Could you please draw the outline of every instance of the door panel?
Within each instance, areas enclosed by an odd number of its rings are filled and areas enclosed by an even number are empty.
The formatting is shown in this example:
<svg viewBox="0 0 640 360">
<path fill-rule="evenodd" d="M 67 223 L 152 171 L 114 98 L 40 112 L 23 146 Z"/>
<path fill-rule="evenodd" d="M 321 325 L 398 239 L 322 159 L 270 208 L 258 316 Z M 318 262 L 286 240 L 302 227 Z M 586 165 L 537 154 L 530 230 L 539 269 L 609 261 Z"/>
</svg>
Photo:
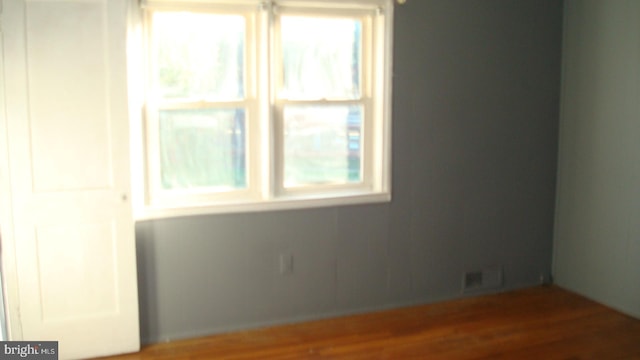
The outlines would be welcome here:
<svg viewBox="0 0 640 360">
<path fill-rule="evenodd" d="M 13 334 L 13 340 L 59 340 L 60 358 L 85 358 L 139 350 L 139 335 L 134 230 L 129 194 L 130 184 L 126 73 L 126 0 L 3 0 L 4 79 L 6 92 L 6 120 L 11 184 L 13 231 L 18 295 L 19 313 L 8 313 L 11 321 L 20 321 L 23 334 Z"/>
<path fill-rule="evenodd" d="M 38 227 L 36 235 L 37 262 L 40 297 L 42 301 L 42 322 L 70 319 L 76 317 L 100 314 L 111 315 L 116 314 L 118 309 L 116 296 L 117 292 L 116 269 L 114 265 L 117 241 L 114 221 L 102 223 L 84 224 L 71 223 L 66 225 Z M 65 239 L 66 248 L 64 252 L 57 251 L 61 239 Z M 64 288 L 60 289 L 59 278 L 65 278 Z"/>
<path fill-rule="evenodd" d="M 27 1 L 26 6 L 26 39 L 30 135 L 34 176 L 34 188 L 38 191 L 52 191 L 107 188 L 111 186 L 111 173 L 108 82 L 110 77 L 107 43 L 103 40 L 108 39 L 105 4 L 100 2 L 59 2 Z M 85 164 L 88 168 L 78 167 L 78 163 Z"/>
</svg>

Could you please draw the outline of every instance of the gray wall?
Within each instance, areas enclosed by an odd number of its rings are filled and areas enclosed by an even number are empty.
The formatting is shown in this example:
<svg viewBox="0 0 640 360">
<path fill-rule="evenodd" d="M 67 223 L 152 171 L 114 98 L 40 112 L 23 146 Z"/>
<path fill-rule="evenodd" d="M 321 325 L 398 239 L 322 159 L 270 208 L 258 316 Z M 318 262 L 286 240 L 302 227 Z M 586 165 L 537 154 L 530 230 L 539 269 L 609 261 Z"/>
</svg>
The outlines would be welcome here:
<svg viewBox="0 0 640 360">
<path fill-rule="evenodd" d="M 460 297 L 464 271 L 501 266 L 504 271 L 503 287 L 495 291 L 535 285 L 551 271 L 559 99 L 562 2 L 555 0 L 434 0 L 409 0 L 406 5 L 396 7 L 393 131 L 393 202 L 384 204 L 289 211 L 191 217 L 141 222 L 137 226 L 137 237 L 142 341 L 153 342 L 275 323 L 280 323 Z M 294 274 L 283 276 L 278 273 L 278 254 L 283 252 L 294 255 Z"/>
<path fill-rule="evenodd" d="M 636 0 L 578 1 L 566 1 L 565 22 L 562 99 L 558 183 L 558 196 L 555 235 L 554 274 L 558 284 L 640 318 L 640 2 Z"/>
</svg>

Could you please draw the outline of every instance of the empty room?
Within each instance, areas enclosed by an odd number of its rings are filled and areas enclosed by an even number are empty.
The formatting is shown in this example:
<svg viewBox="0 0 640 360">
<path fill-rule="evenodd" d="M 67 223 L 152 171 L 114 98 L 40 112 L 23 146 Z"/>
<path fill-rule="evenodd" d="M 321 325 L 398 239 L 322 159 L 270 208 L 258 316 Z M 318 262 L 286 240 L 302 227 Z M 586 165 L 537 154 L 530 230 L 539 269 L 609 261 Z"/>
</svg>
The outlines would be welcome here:
<svg viewBox="0 0 640 360">
<path fill-rule="evenodd" d="M 640 1 L 631 0 L 0 0 L 0 136 L 1 336 L 5 357 L 30 348 L 61 359 L 480 359 L 640 359 L 640 87 Z"/>
</svg>

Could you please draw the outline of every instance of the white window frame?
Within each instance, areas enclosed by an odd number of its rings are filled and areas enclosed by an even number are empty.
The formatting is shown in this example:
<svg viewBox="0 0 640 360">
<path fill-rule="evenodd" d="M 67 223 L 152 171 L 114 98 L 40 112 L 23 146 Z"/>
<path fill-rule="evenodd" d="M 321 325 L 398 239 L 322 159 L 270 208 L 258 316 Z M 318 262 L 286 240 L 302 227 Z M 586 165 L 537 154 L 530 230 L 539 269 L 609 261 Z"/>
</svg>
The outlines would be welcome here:
<svg viewBox="0 0 640 360">
<path fill-rule="evenodd" d="M 391 81 L 393 0 L 331 0 L 327 1 L 297 0 L 264 1 L 252 0 L 200 0 L 190 1 L 168 0 L 142 0 L 145 28 L 146 83 L 148 93 L 144 100 L 143 118 L 139 130 L 144 146 L 138 148 L 144 153 L 140 156 L 144 174 L 134 177 L 140 196 L 135 197 L 134 211 L 137 219 L 217 213 L 289 209 L 383 202 L 391 200 Z M 245 100 L 228 103 L 208 103 L 204 102 L 175 104 L 173 106 L 218 107 L 237 105 L 245 108 L 250 115 L 246 116 L 248 189 L 225 192 L 204 192 L 200 190 L 163 190 L 160 185 L 160 156 L 157 112 L 162 107 L 149 96 L 153 65 L 149 50 L 152 39 L 149 25 L 152 11 L 177 11 L 175 10 L 234 14 L 244 16 L 247 22 L 245 61 Z M 362 85 L 361 100 L 310 100 L 300 101 L 283 98 L 279 92 L 280 86 L 275 79 L 281 79 L 278 53 L 279 15 L 297 15 L 360 18 L 363 25 Z M 363 146 L 362 182 L 332 185 L 318 185 L 290 188 L 283 187 L 284 169 L 282 113 L 286 104 L 323 105 L 352 102 L 365 108 Z"/>
</svg>

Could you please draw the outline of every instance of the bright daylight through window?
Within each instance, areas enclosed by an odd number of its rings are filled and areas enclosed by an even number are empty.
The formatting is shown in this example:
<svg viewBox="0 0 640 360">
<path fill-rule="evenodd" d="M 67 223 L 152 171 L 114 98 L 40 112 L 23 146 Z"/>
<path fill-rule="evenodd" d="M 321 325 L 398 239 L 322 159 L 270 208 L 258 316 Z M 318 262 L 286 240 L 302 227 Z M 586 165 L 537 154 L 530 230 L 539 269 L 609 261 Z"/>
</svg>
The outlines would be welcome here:
<svg viewBox="0 0 640 360">
<path fill-rule="evenodd" d="M 393 7 L 391 0 L 314 1 L 296 0 L 268 1 L 245 0 L 225 1 L 212 0 L 182 1 L 143 1 L 146 51 L 146 82 L 144 136 L 145 141 L 144 208 L 148 212 L 162 215 L 307 207 L 386 201 L 390 199 L 390 155 L 391 23 Z"/>
</svg>

